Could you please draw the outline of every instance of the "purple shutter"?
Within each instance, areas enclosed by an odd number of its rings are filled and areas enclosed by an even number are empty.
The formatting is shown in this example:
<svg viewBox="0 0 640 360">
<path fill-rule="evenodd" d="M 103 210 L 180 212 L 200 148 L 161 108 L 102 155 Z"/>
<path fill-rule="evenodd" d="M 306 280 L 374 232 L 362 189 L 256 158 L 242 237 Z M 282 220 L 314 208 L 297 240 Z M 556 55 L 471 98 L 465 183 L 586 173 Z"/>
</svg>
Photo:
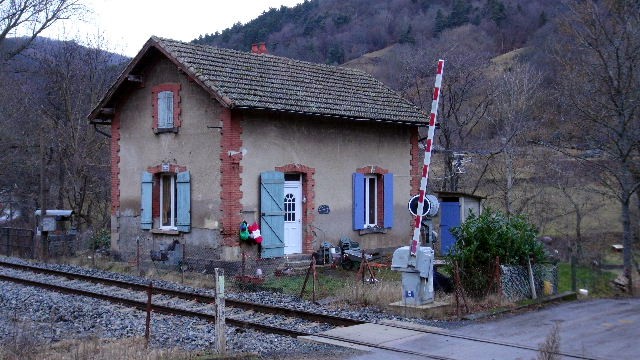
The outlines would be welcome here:
<svg viewBox="0 0 640 360">
<path fill-rule="evenodd" d="M 384 228 L 393 228 L 394 211 L 393 190 L 393 173 L 389 173 L 384 175 L 384 222 Z"/>
<path fill-rule="evenodd" d="M 364 181 L 364 175 L 359 173 L 353 173 L 353 230 L 360 230 L 364 229 L 365 212 L 364 205 L 365 207 L 364 198 L 365 194 Z"/>
</svg>

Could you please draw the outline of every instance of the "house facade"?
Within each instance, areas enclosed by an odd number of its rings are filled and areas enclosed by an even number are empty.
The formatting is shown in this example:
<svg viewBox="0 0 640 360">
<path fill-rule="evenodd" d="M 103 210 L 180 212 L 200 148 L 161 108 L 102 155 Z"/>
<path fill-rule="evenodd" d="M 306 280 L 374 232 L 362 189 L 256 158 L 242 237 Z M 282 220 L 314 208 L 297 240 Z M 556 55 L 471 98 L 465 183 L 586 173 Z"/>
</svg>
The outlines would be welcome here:
<svg viewBox="0 0 640 360">
<path fill-rule="evenodd" d="M 229 260 L 238 260 L 242 251 L 254 252 L 265 258 L 314 252 L 325 240 L 336 245 L 340 238 L 349 237 L 366 249 L 398 247 L 409 242 L 412 230 L 411 217 L 406 208 L 407 200 L 418 191 L 422 151 L 418 147 L 418 126 L 426 126 L 426 116 L 374 78 L 357 70 L 310 63 L 260 53 L 240 52 L 152 37 L 102 98 L 89 116 L 91 123 L 111 128 L 111 248 L 125 258 L 131 258 L 142 247 L 144 251 L 177 241 L 185 246 L 185 256 Z M 240 244 L 239 229 L 243 221 L 259 224 L 263 238 L 261 246 Z"/>
</svg>

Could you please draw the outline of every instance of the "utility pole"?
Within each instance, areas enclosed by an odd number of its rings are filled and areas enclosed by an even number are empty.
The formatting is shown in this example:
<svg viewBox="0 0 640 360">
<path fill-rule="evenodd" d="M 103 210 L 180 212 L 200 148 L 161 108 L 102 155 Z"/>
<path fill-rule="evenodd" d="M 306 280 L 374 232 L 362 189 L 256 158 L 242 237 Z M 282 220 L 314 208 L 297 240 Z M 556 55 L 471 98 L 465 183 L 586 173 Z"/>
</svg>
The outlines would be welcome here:
<svg viewBox="0 0 640 360">
<path fill-rule="evenodd" d="M 48 231 L 45 231 L 44 226 L 44 221 L 46 214 L 45 180 L 45 162 L 44 131 L 42 127 L 40 129 L 40 190 L 39 198 L 40 208 L 40 219 L 39 223 L 40 229 L 41 251 L 41 260 L 48 262 Z"/>
</svg>

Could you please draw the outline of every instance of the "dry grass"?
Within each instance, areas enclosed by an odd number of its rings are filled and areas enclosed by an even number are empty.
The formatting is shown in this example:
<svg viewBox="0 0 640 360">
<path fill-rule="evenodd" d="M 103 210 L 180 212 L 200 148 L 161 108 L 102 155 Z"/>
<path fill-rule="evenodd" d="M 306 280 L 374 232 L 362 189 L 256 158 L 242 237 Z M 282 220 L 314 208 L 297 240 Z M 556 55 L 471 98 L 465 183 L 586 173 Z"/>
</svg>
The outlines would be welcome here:
<svg viewBox="0 0 640 360">
<path fill-rule="evenodd" d="M 383 280 L 372 284 L 368 283 L 362 284 L 362 281 L 354 281 L 351 286 L 346 286 L 340 289 L 336 293 L 336 297 L 341 301 L 351 304 L 359 304 L 367 306 L 373 306 L 384 307 L 391 303 L 399 301 L 402 293 L 402 284 L 398 281 L 387 281 Z"/>
<path fill-rule="evenodd" d="M 254 354 L 234 354 L 220 355 L 212 352 L 196 351 L 189 352 L 177 349 L 146 349 L 144 338 L 135 338 L 116 340 L 108 340 L 95 338 L 80 340 L 65 340 L 49 346 L 42 346 L 37 344 L 36 339 L 32 338 L 26 343 L 22 343 L 23 347 L 17 348 L 0 345 L 0 360 L 38 360 L 42 359 L 55 360 L 111 360 L 115 359 L 132 360 L 205 360 L 228 359 L 242 359 L 251 360 L 260 358 Z"/>
<path fill-rule="evenodd" d="M 54 360 L 88 360 L 135 359 L 146 360 L 169 359 L 196 359 L 198 354 L 169 349 L 146 349 L 144 338 L 136 338 L 121 340 L 107 340 L 95 338 L 81 340 L 67 340 L 56 343 L 50 346 L 43 346 L 37 343 L 37 339 L 23 337 L 17 342 L 20 346 L 13 346 L 10 341 L 0 346 L 0 359 L 13 360 L 47 359 Z"/>
<path fill-rule="evenodd" d="M 551 331 L 547 336 L 545 342 L 540 345 L 537 360 L 553 360 L 560 359 L 560 355 L 558 355 L 560 348 L 560 344 L 559 327 L 557 323 L 556 323 Z"/>
</svg>

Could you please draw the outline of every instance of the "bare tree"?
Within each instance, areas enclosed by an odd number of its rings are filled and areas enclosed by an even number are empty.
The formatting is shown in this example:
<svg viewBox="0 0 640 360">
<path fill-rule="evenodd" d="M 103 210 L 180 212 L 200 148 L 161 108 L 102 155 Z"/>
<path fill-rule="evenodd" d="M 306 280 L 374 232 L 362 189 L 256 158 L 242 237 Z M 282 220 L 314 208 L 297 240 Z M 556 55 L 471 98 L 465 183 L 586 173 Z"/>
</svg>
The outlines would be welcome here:
<svg viewBox="0 0 640 360">
<path fill-rule="evenodd" d="M 443 109 L 441 117 L 438 144 L 442 146 L 444 154 L 444 178 L 442 184 L 442 191 L 459 191 L 461 172 L 461 163 L 466 160 L 461 157 L 466 153 L 478 153 L 480 149 L 474 149 L 472 141 L 479 125 L 485 117 L 492 100 L 492 96 L 485 73 L 489 62 L 487 58 L 470 53 L 465 52 L 465 54 L 453 54 L 448 57 L 447 77 L 443 87 L 442 96 Z"/>
<path fill-rule="evenodd" d="M 47 128 L 48 138 L 54 161 L 50 170 L 53 176 L 50 180 L 57 196 L 54 203 L 60 208 L 69 206 L 76 213 L 82 224 L 104 226 L 108 218 L 103 214 L 108 214 L 108 188 L 103 185 L 108 182 L 108 157 L 104 155 L 108 148 L 108 141 L 103 135 L 96 133 L 86 120 L 86 115 L 101 94 L 108 86 L 118 71 L 121 58 L 103 50 L 104 44 L 102 39 L 92 42 L 93 48 L 87 48 L 71 41 L 62 43 L 59 47 L 43 53 L 38 58 L 38 70 L 42 79 L 44 97 L 39 113 L 43 121 L 42 126 Z"/>
<path fill-rule="evenodd" d="M 562 95 L 571 106 L 567 116 L 574 122 L 575 138 L 582 146 L 592 151 L 597 151 L 602 155 L 596 158 L 578 157 L 600 175 L 600 182 L 620 204 L 624 251 L 624 271 L 629 291 L 633 291 L 632 276 L 632 239 L 630 203 L 633 197 L 640 187 L 640 179 L 633 174 L 639 168 L 640 156 L 640 3 L 636 1 L 620 1 L 612 0 L 596 1 L 569 2 L 570 15 L 562 22 L 561 28 L 567 40 L 562 43 L 563 48 L 557 49 L 556 57 L 561 67 Z M 561 149 L 564 144 L 555 144 Z"/>
<path fill-rule="evenodd" d="M 108 163 L 108 139 L 94 131 L 86 120 L 86 115 L 120 70 L 124 57 L 103 50 L 106 44 L 99 38 L 83 40 L 91 47 L 81 46 L 72 41 L 63 42 L 53 41 L 39 43 L 23 53 L 19 61 L 15 59 L 6 67 L 12 71 L 0 72 L 0 112 L 3 118 L 3 125 L 0 129 L 0 168 L 11 169 L 0 176 L 0 192 L 10 191 L 26 208 L 23 214 L 32 214 L 36 203 L 44 202 L 52 207 L 73 209 L 77 215 L 78 225 L 98 228 L 107 225 L 109 220 L 108 187 L 103 185 L 109 182 Z M 38 194 L 40 171 L 42 169 L 42 197 Z M 14 71 L 19 65 L 22 71 Z M 44 145 L 40 154 L 40 143 Z"/>
<path fill-rule="evenodd" d="M 45 30 L 58 21 L 69 19 L 76 16 L 85 11 L 85 7 L 80 4 L 80 0 L 0 0 L 0 52 L 2 53 L 0 59 L 0 65 L 26 49 L 33 41 L 37 37 Z M 10 47 L 6 45 L 6 38 L 15 36 L 24 37 L 19 43 L 14 44 Z"/>
<path fill-rule="evenodd" d="M 534 116 L 539 101 L 541 89 L 541 74 L 527 65 L 516 62 L 508 67 L 495 81 L 492 105 L 488 112 L 488 118 L 491 124 L 492 136 L 498 139 L 496 150 L 489 156 L 491 160 L 502 156 L 502 160 L 488 166 L 489 173 L 490 173 L 497 191 L 502 196 L 502 203 L 507 214 L 519 212 L 537 195 L 535 188 L 532 193 L 516 195 L 514 191 L 517 183 L 522 174 L 531 163 L 524 160 L 525 156 L 529 155 L 527 139 L 527 135 L 539 125 Z M 514 208 L 517 202 L 520 209 Z"/>
</svg>

